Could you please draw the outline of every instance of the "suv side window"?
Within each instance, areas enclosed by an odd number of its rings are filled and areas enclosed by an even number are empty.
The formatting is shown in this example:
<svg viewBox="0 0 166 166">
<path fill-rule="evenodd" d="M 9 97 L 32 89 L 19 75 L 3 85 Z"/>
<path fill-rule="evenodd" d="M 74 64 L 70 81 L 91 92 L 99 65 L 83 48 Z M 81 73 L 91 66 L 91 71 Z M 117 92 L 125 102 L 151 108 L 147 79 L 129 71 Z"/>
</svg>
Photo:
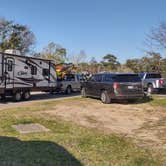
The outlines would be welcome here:
<svg viewBox="0 0 166 166">
<path fill-rule="evenodd" d="M 108 74 L 104 75 L 104 78 L 103 78 L 105 82 L 112 82 L 113 80 L 112 76 Z"/>
<path fill-rule="evenodd" d="M 94 75 L 90 77 L 89 80 L 89 81 L 93 81 L 94 83 L 95 79 L 95 75 Z"/>
<path fill-rule="evenodd" d="M 97 82 L 101 82 L 102 80 L 102 75 L 101 74 L 99 75 L 95 75 L 95 81 Z"/>
</svg>

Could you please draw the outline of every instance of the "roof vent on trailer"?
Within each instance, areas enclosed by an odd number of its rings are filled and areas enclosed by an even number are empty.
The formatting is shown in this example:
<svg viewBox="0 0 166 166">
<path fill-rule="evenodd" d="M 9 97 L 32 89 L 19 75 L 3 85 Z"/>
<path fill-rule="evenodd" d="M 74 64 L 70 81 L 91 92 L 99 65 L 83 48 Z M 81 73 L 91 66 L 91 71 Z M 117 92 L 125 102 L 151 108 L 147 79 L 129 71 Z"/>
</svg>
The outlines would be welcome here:
<svg viewBox="0 0 166 166">
<path fill-rule="evenodd" d="M 5 49 L 5 53 L 10 54 L 17 55 L 21 55 L 21 52 L 18 50 L 11 49 L 7 49 L 6 51 Z"/>
</svg>

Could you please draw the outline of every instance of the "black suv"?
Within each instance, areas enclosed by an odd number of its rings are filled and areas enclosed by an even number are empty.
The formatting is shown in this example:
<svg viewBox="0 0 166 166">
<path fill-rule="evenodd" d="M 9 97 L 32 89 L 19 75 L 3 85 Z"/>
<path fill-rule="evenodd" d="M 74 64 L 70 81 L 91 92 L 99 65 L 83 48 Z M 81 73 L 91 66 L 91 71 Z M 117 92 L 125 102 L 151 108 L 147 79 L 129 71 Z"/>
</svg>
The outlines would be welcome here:
<svg viewBox="0 0 166 166">
<path fill-rule="evenodd" d="M 114 99 L 125 99 L 132 100 L 142 98 L 144 95 L 141 79 L 139 78 L 138 74 L 134 74 L 114 73 L 104 73 L 100 74 L 96 74 L 91 76 L 89 80 L 81 83 L 81 93 L 82 97 L 86 97 L 90 96 L 91 97 L 100 98 L 103 103 L 111 103 L 111 100 Z"/>
</svg>

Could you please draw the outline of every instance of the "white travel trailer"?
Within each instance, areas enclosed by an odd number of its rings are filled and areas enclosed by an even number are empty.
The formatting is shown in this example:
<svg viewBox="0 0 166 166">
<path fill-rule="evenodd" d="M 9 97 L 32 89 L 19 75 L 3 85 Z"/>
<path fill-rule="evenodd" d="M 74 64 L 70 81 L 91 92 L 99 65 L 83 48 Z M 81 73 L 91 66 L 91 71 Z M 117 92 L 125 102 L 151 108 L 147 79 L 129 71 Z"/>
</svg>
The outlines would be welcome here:
<svg viewBox="0 0 166 166">
<path fill-rule="evenodd" d="M 42 59 L 33 57 L 23 56 L 17 51 L 16 51 L 9 50 L 4 53 L 0 52 L 0 96 L 2 97 L 9 96 L 13 96 L 13 97 L 15 101 L 19 101 L 23 99 L 27 101 L 30 97 L 30 92 L 33 91 L 53 91 L 56 89 L 57 81 L 55 66 L 55 64 L 50 60 Z"/>
</svg>

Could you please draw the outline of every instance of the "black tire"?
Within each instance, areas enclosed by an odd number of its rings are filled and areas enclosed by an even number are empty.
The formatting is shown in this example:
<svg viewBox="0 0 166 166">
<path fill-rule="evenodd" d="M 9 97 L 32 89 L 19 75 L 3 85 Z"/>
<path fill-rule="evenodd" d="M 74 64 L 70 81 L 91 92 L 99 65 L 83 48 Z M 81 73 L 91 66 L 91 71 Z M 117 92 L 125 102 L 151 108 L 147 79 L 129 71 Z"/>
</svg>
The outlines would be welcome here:
<svg viewBox="0 0 166 166">
<path fill-rule="evenodd" d="M 5 93 L 4 95 L 3 93 L 0 97 L 0 101 L 1 99 L 2 101 L 6 99 Z"/>
<path fill-rule="evenodd" d="M 65 94 L 71 94 L 72 93 L 72 89 L 71 86 L 68 86 L 65 91 Z"/>
<path fill-rule="evenodd" d="M 30 91 L 25 91 L 22 96 L 24 100 L 29 100 L 31 96 Z"/>
<path fill-rule="evenodd" d="M 13 97 L 14 101 L 17 102 L 21 101 L 22 99 L 22 95 L 20 91 L 19 91 L 15 92 L 15 93 Z"/>
<path fill-rule="evenodd" d="M 109 96 L 107 91 L 105 90 L 101 92 L 101 100 L 104 104 L 108 104 L 111 103 L 111 99 L 110 96 Z"/>
<path fill-rule="evenodd" d="M 147 91 L 147 93 L 151 94 L 154 93 L 154 89 L 152 84 L 148 84 Z"/>
<path fill-rule="evenodd" d="M 81 91 L 81 96 L 85 98 L 87 97 L 86 91 L 85 88 L 82 88 Z"/>
</svg>

